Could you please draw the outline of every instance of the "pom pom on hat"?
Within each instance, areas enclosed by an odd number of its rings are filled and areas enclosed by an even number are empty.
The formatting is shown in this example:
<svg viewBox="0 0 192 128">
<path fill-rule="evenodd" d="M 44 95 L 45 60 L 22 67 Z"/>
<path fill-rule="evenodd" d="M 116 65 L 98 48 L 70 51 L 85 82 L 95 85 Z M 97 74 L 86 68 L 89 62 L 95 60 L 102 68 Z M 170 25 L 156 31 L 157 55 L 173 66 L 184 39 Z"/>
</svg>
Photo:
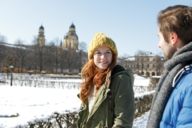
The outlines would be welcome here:
<svg viewBox="0 0 192 128">
<path fill-rule="evenodd" d="M 110 48 L 113 53 L 113 54 L 117 56 L 118 52 L 117 51 L 116 45 L 114 41 L 103 33 L 96 33 L 91 41 L 89 45 L 88 52 L 88 59 L 94 58 L 93 57 L 93 55 L 96 49 L 101 46 L 104 45 Z"/>
</svg>

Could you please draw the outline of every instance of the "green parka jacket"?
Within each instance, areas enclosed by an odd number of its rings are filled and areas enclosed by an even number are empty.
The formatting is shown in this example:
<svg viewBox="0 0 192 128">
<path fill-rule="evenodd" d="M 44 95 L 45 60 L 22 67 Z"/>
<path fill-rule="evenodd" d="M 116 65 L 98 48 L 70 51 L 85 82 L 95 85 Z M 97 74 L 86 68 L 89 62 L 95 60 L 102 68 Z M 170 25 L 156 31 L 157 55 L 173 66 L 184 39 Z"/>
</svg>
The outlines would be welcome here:
<svg viewBox="0 0 192 128">
<path fill-rule="evenodd" d="M 82 104 L 78 116 L 77 127 L 80 128 L 132 128 L 135 110 L 134 101 L 133 82 L 134 80 L 132 72 L 130 70 L 126 70 L 122 67 L 118 65 L 116 65 L 113 69 L 111 73 L 108 74 L 105 82 L 103 86 L 101 86 L 95 99 L 95 102 L 91 112 L 89 113 L 88 105 L 88 101 L 86 104 Z"/>
</svg>

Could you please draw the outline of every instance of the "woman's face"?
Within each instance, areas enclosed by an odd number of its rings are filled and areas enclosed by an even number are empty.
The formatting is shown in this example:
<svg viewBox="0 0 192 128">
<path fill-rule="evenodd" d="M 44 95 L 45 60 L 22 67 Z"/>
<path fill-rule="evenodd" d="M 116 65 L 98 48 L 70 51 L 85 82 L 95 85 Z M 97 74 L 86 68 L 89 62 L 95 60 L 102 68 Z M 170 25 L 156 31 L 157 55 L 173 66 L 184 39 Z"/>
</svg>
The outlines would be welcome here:
<svg viewBox="0 0 192 128">
<path fill-rule="evenodd" d="M 112 51 L 110 50 L 111 49 L 105 46 L 100 46 L 102 47 L 99 47 L 95 50 L 93 58 L 94 60 L 94 64 L 100 69 L 106 69 L 108 68 L 112 61 Z"/>
</svg>

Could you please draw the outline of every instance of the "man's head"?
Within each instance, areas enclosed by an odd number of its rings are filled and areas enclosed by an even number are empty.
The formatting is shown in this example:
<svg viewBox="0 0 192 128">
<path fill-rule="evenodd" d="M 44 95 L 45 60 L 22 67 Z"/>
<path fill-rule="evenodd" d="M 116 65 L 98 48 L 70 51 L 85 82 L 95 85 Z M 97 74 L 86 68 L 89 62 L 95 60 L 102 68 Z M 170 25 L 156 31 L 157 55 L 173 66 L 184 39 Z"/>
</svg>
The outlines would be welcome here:
<svg viewBox="0 0 192 128">
<path fill-rule="evenodd" d="M 159 42 L 159 46 L 162 50 L 164 54 L 165 58 L 170 59 L 176 51 L 184 45 L 187 44 L 192 41 L 192 7 L 187 6 L 183 5 L 174 5 L 176 6 L 171 6 L 161 11 L 158 16 L 158 33 L 160 41 Z"/>
</svg>

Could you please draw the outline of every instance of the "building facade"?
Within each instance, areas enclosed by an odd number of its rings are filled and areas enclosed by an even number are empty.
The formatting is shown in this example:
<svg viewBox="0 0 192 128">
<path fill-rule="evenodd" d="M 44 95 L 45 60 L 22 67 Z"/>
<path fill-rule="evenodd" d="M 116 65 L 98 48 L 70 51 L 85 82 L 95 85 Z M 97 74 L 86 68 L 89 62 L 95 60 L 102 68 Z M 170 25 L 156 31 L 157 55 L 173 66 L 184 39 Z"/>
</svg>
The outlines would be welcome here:
<svg viewBox="0 0 192 128">
<path fill-rule="evenodd" d="M 69 31 L 67 33 L 64 37 L 63 45 L 63 49 L 74 50 L 78 50 L 79 40 L 78 42 L 78 37 L 76 33 L 76 29 L 74 24 L 72 23 L 70 27 L 69 26 Z"/>
<path fill-rule="evenodd" d="M 164 61 L 162 57 L 158 56 L 147 55 L 143 55 L 141 56 L 137 56 L 129 57 L 125 60 L 124 64 L 125 68 L 131 68 L 135 74 L 136 74 L 148 77 L 154 76 L 158 76 L 162 74 L 163 70 L 163 65 Z"/>
</svg>

